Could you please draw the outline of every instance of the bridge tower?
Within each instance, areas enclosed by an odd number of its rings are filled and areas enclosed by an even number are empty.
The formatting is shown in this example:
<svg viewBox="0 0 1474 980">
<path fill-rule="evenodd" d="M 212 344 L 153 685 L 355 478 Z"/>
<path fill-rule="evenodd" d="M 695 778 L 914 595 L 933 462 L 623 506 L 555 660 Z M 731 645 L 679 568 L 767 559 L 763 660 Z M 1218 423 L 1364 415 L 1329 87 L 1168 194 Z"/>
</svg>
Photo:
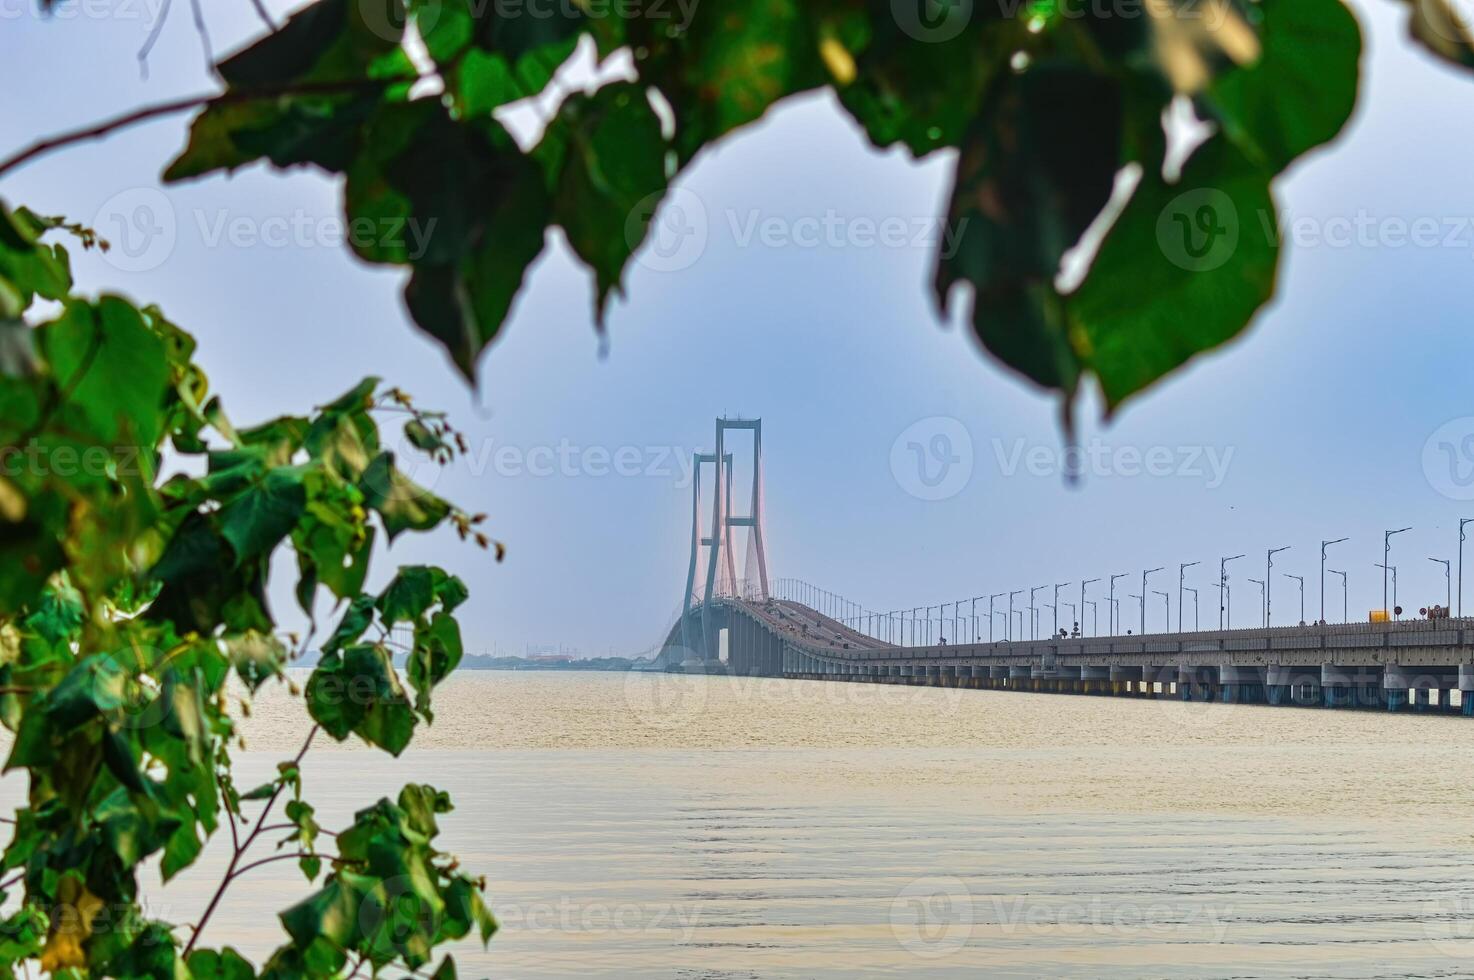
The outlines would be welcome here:
<svg viewBox="0 0 1474 980">
<path fill-rule="evenodd" d="M 763 523 L 761 419 L 720 419 L 716 420 L 715 452 L 694 456 L 692 511 L 692 544 L 682 616 L 682 641 L 687 650 L 700 650 L 704 660 L 719 657 L 718 624 L 713 621 L 713 600 L 722 595 L 738 595 L 751 599 L 764 599 L 769 596 Z M 741 515 L 733 514 L 733 454 L 727 450 L 727 430 L 750 430 L 753 434 L 753 462 L 752 483 L 748 513 Z M 701 534 L 701 473 L 706 464 L 713 468 L 711 521 L 708 535 Z M 732 533 L 735 527 L 749 530 L 749 559 L 743 571 L 754 578 L 738 580 Z M 702 546 L 709 548 L 704 586 L 699 599 L 700 637 L 696 636 L 696 616 L 692 605 L 697 602 L 697 573 Z"/>
</svg>

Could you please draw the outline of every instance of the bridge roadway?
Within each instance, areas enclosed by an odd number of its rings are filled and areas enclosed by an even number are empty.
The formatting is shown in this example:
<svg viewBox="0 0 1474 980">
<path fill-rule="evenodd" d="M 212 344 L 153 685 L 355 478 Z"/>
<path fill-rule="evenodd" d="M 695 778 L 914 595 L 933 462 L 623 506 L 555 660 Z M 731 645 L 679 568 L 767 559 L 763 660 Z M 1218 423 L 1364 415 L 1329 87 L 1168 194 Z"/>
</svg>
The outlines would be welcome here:
<svg viewBox="0 0 1474 980">
<path fill-rule="evenodd" d="M 1455 711 L 1474 717 L 1474 619 L 1469 618 L 1099 637 L 1047 638 L 1042 640 L 904 647 L 876 640 L 806 606 L 792 601 L 720 599 L 716 604 L 727 620 L 729 670 L 736 674 L 836 681 L 1188 699 L 1245 703 Z"/>
</svg>

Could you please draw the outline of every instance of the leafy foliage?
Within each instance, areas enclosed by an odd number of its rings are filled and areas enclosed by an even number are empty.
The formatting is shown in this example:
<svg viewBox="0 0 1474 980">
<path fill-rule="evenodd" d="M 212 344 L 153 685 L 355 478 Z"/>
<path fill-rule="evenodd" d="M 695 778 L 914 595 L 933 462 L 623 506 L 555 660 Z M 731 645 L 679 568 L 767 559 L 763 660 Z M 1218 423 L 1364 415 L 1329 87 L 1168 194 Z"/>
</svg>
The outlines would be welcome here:
<svg viewBox="0 0 1474 980">
<path fill-rule="evenodd" d="M 432 692 L 461 658 L 461 638 L 453 612 L 468 596 L 461 580 L 436 567 L 406 566 L 377 596 L 363 591 L 376 536 L 450 526 L 490 548 L 471 516 L 410 481 L 381 443 L 379 417 L 405 418 L 413 444 L 443 463 L 463 445 L 444 419 L 372 378 L 312 413 L 239 429 L 230 422 L 194 357 L 194 341 L 154 307 L 139 308 L 119 296 L 86 299 L 72 291 L 67 250 L 41 239 L 64 223 L 0 206 L 0 286 L 9 354 L 0 374 L 0 720 L 14 735 L 5 768 L 26 772 L 30 788 L 0 862 L 0 894 L 16 897 L 0 926 L 0 976 L 33 961 L 52 975 L 186 978 L 325 977 L 398 965 L 413 971 L 430 962 L 435 945 L 474 933 L 487 941 L 495 927 L 476 881 L 436 847 L 437 817 L 452 807 L 445 793 L 415 785 L 364 810 L 322 850 L 323 830 L 303 792 L 305 746 L 268 784 L 242 793 L 232 780 L 232 748 L 241 745 L 230 699 L 270 683 L 292 685 L 283 670 L 309 643 L 281 634 L 266 596 L 272 555 L 285 546 L 296 552 L 298 602 L 309 617 L 324 587 L 344 610 L 306 686 L 303 705 L 321 731 L 338 740 L 356 737 L 397 755 L 431 714 Z M 261 863 L 295 859 L 314 891 L 281 915 L 285 943 L 259 971 L 233 948 L 207 949 L 199 938 L 228 885 Z M 139 864 L 156 858 L 165 883 L 196 861 L 209 837 L 225 834 L 232 852 L 220 889 L 193 929 L 150 918 L 139 902 Z M 390 635 L 400 622 L 412 626 L 407 691 L 392 663 Z M 252 855 L 263 834 L 287 828 L 270 857 Z M 186 472 L 164 477 L 166 460 L 195 461 Z M 268 824 L 281 802 L 286 823 Z M 448 957 L 436 975 L 455 975 Z"/>
<path fill-rule="evenodd" d="M 263 159 L 278 167 L 309 165 L 345 175 L 347 218 L 419 224 L 430 244 L 418 255 L 397 242 L 353 242 L 363 259 L 409 267 L 406 303 L 416 323 L 442 344 L 467 378 L 504 321 L 550 227 L 557 226 L 593 275 L 598 323 L 670 186 L 702 151 L 795 94 L 829 88 L 877 148 L 903 147 L 914 155 L 957 150 L 957 176 L 946 216 L 958 247 L 939 255 L 935 289 L 944 308 L 956 286 L 970 291 L 970 318 L 985 346 L 1011 368 L 1071 401 L 1086 378 L 1098 379 L 1110 411 L 1193 356 L 1237 335 L 1273 293 L 1278 238 L 1269 184 L 1301 155 L 1337 135 L 1355 105 L 1361 35 L 1341 0 L 1212 0 L 1080 5 L 1044 0 L 983 4 L 957 0 L 736 0 L 688 5 L 660 1 L 487 4 L 463 0 L 409 0 L 386 19 L 375 5 L 317 0 L 278 30 L 220 64 L 228 90 L 196 119 L 189 144 L 167 171 L 169 180 L 193 177 Z M 534 149 L 519 149 L 492 113 L 542 92 L 585 34 L 601 58 L 627 52 L 635 77 L 565 98 Z M 1470 64 L 1469 32 L 1454 10 L 1437 1 L 1414 6 L 1413 33 L 1445 58 Z M 1163 116 L 1177 99 L 1213 130 L 1185 163 L 1174 160 Z M 428 59 L 405 57 L 419 43 Z M 1201 262 L 1204 248 L 1224 261 Z"/>
</svg>

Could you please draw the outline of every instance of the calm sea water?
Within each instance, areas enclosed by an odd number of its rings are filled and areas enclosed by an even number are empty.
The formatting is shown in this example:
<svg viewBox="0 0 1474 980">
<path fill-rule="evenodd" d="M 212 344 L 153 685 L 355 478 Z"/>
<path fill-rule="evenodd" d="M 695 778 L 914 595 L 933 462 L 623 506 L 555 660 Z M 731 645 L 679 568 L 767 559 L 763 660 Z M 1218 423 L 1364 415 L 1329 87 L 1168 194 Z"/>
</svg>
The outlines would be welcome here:
<svg viewBox="0 0 1474 980">
<path fill-rule="evenodd" d="M 472 944 L 457 953 L 464 977 L 850 977 L 864 970 L 887 976 L 1214 977 L 1474 976 L 1474 719 L 712 677 L 490 672 L 454 676 L 437 695 L 437 721 L 399 761 L 362 748 L 320 744 L 305 760 L 306 789 L 329 826 L 406 781 L 427 781 L 452 792 L 459 809 L 444 822 L 446 845 L 490 880 L 490 902 L 505 926 L 485 952 Z M 251 872 L 207 930 L 206 939 L 259 954 L 281 940 L 274 913 L 307 888 L 286 861 Z M 262 779 L 308 730 L 299 703 L 277 689 L 255 702 L 242 767 Z M 157 912 L 190 922 L 214 885 L 224 854 L 212 846 L 205 862 L 156 896 Z M 9 805 L 23 788 L 13 777 L 0 783 Z"/>
</svg>

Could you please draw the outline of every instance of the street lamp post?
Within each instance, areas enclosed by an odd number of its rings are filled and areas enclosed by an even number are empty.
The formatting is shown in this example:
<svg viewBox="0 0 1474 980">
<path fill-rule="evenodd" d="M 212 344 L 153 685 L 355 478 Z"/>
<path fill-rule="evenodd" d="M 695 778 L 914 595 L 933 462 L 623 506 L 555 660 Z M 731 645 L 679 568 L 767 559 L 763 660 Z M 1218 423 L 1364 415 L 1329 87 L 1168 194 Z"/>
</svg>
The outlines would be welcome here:
<svg viewBox="0 0 1474 980">
<path fill-rule="evenodd" d="M 1099 577 L 1094 579 L 1082 580 L 1081 585 L 1080 616 L 1081 614 L 1081 632 L 1084 636 L 1083 619 L 1083 615 L 1086 602 L 1086 585 L 1100 581 Z"/>
<path fill-rule="evenodd" d="M 1119 630 L 1119 606 L 1114 597 L 1114 587 L 1117 579 L 1127 577 L 1128 573 L 1120 573 L 1109 576 L 1110 584 L 1108 619 L 1108 625 L 1111 635 L 1116 635 Z"/>
<path fill-rule="evenodd" d="M 1452 606 L 1451 591 L 1451 562 L 1448 560 L 1429 557 L 1429 560 L 1443 565 L 1445 570 L 1446 586 L 1446 604 L 1445 609 L 1448 610 Z"/>
<path fill-rule="evenodd" d="M 1264 593 L 1264 624 L 1267 629 L 1271 622 L 1271 591 L 1270 584 L 1272 580 L 1272 561 L 1274 554 L 1290 549 L 1290 546 L 1267 550 L 1266 575 Z"/>
<path fill-rule="evenodd" d="M 1350 540 L 1344 536 L 1343 538 L 1326 541 L 1322 540 L 1320 551 L 1321 561 L 1320 584 L 1320 622 L 1325 623 L 1325 601 L 1324 578 L 1326 570 L 1326 549 L 1330 545 Z"/>
<path fill-rule="evenodd" d="M 1057 636 L 1059 632 L 1058 621 L 1059 590 L 1070 583 L 1060 583 L 1054 585 L 1054 592 L 1053 596 L 1055 605 L 1054 607 L 1054 625 L 1053 634 Z"/>
<path fill-rule="evenodd" d="M 1463 545 L 1465 538 L 1465 533 L 1464 529 L 1466 524 L 1474 522 L 1474 518 L 1464 518 L 1459 520 L 1459 565 L 1458 582 L 1460 589 L 1460 597 L 1458 601 L 1458 615 L 1462 618 L 1462 597 L 1463 593 L 1462 582 L 1462 565 Z"/>
<path fill-rule="evenodd" d="M 1189 567 L 1193 567 L 1201 563 L 1200 561 L 1179 564 L 1179 632 L 1183 632 L 1183 618 L 1184 608 L 1182 598 L 1185 587 L 1185 569 Z M 1170 620 L 1167 627 L 1170 631 Z"/>
<path fill-rule="evenodd" d="M 1088 600 L 1087 604 L 1090 608 L 1092 613 L 1092 633 L 1097 636 L 1099 635 L 1098 630 L 1098 604 L 1096 600 Z M 1083 611 L 1082 618 L 1083 620 Z"/>
<path fill-rule="evenodd" d="M 1199 589 L 1192 587 L 1187 587 L 1186 591 L 1192 594 L 1194 599 L 1195 621 L 1195 631 L 1200 630 L 1199 615 Z M 1180 605 L 1179 619 L 1181 620 L 1181 607 Z"/>
<path fill-rule="evenodd" d="M 1384 562 L 1380 564 L 1384 572 L 1384 593 L 1383 604 L 1384 612 L 1388 612 L 1387 601 L 1387 569 L 1390 562 L 1390 538 L 1396 534 L 1411 530 L 1410 526 L 1399 529 L 1384 531 Z M 1395 588 L 1394 590 L 1394 606 L 1395 602 Z"/>
<path fill-rule="evenodd" d="M 1006 639 L 1012 641 L 1012 628 L 1014 612 L 1014 597 L 1021 594 L 1023 590 L 1015 590 L 1009 594 L 1009 613 L 1006 625 Z"/>
<path fill-rule="evenodd" d="M 1078 633 L 1080 626 L 1076 611 L 1077 609 L 1076 604 L 1067 602 L 1062 604 L 1071 610 L 1070 620 L 1073 627 L 1072 634 Z"/>
<path fill-rule="evenodd" d="M 1228 613 L 1228 625 L 1231 629 L 1231 609 L 1228 605 L 1229 592 L 1228 587 L 1229 578 L 1226 571 L 1226 566 L 1229 561 L 1236 560 L 1246 556 L 1242 554 L 1220 559 L 1220 621 L 1219 628 L 1221 632 L 1225 627 L 1225 613 Z"/>
<path fill-rule="evenodd" d="M 1145 596 L 1148 590 L 1147 585 L 1147 580 L 1149 575 L 1162 570 L 1162 566 L 1152 569 L 1144 570 L 1142 577 L 1143 587 L 1143 592 L 1140 598 L 1140 625 L 1141 635 L 1145 635 L 1146 631 L 1145 626 L 1146 607 Z M 1167 627 L 1170 631 L 1170 622 Z"/>
<path fill-rule="evenodd" d="M 1046 588 L 1046 586 L 1033 587 L 1029 590 L 1030 598 L 1029 612 L 1030 610 L 1031 640 L 1037 640 L 1037 618 L 1035 596 L 1036 592 Z"/>
<path fill-rule="evenodd" d="M 1154 594 L 1159 595 L 1164 598 L 1164 605 L 1167 618 L 1167 628 L 1170 632 L 1170 594 L 1164 591 L 1158 590 L 1153 590 Z M 1179 611 L 1179 617 L 1181 617 L 1181 608 Z"/>
<path fill-rule="evenodd" d="M 1136 594 L 1131 594 L 1127 593 L 1127 598 L 1131 599 L 1135 599 L 1139 601 L 1144 605 L 1144 598 Z"/>
<path fill-rule="evenodd" d="M 1400 618 L 1400 614 L 1396 613 L 1398 606 L 1397 566 L 1393 565 L 1389 566 L 1384 563 L 1373 563 L 1384 570 L 1384 581 L 1386 580 L 1389 570 L 1391 574 L 1392 600 L 1392 614 Z"/>
<path fill-rule="evenodd" d="M 1001 593 L 997 594 L 993 594 L 989 596 L 989 642 L 992 643 L 994 638 L 993 631 L 994 609 L 994 601 L 998 598 L 1003 596 L 1007 593 Z"/>
<path fill-rule="evenodd" d="M 1348 591 L 1347 584 L 1347 572 L 1333 569 L 1326 569 L 1330 572 L 1341 576 L 1343 581 L 1343 623 L 1349 621 Z"/>
<path fill-rule="evenodd" d="M 1250 578 L 1247 580 L 1252 583 L 1260 585 L 1261 589 L 1261 601 L 1262 605 L 1266 601 L 1267 591 L 1265 581 Z"/>
<path fill-rule="evenodd" d="M 1288 573 L 1282 573 L 1287 577 L 1295 580 L 1299 583 L 1300 599 L 1300 624 L 1305 626 L 1304 611 L 1304 577 L 1300 575 L 1296 575 Z"/>
</svg>

